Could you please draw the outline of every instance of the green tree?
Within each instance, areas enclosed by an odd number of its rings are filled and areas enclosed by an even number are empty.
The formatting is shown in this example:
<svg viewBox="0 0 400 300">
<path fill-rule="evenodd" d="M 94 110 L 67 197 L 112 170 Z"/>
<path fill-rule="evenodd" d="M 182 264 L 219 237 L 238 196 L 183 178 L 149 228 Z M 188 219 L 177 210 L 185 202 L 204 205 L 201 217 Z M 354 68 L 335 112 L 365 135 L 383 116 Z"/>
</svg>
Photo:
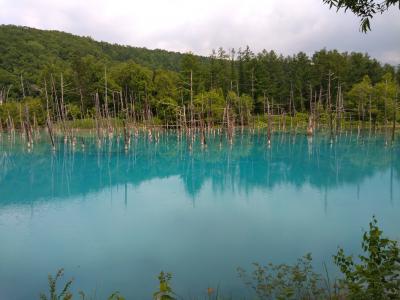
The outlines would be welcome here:
<svg viewBox="0 0 400 300">
<path fill-rule="evenodd" d="M 234 110 L 237 120 L 239 124 L 244 125 L 249 124 L 251 115 L 252 112 L 254 107 L 254 103 L 253 99 L 249 96 L 245 94 L 241 95 L 240 97 L 234 92 L 229 92 L 227 96 L 227 101 Z"/>
<path fill-rule="evenodd" d="M 141 111 L 146 118 L 146 119 L 150 118 L 151 106 L 154 89 L 153 72 L 147 68 L 140 65 L 132 61 L 129 61 L 117 64 L 110 69 L 110 80 L 116 87 L 120 94 L 120 100 L 124 103 L 120 105 L 126 110 L 126 107 L 134 105 L 136 111 Z"/>
<path fill-rule="evenodd" d="M 161 99 L 166 97 L 170 97 L 176 100 L 180 97 L 178 87 L 180 78 L 178 74 L 174 72 L 165 70 L 155 70 L 153 80 L 154 90 L 154 94 L 155 98 Z"/>
<path fill-rule="evenodd" d="M 373 113 L 376 118 L 376 107 L 372 105 L 372 98 L 371 100 L 372 95 L 373 87 L 372 89 L 371 81 L 368 75 L 365 75 L 363 79 L 360 83 L 355 84 L 352 88 L 348 93 L 349 100 L 349 108 L 356 111 L 358 115 L 359 119 L 365 120 L 366 113 L 367 109 L 370 113 L 371 118 Z"/>
<path fill-rule="evenodd" d="M 396 108 L 396 95 L 398 88 L 393 78 L 391 73 L 386 73 L 380 82 L 376 84 L 373 90 L 373 94 L 378 107 L 379 113 L 379 118 L 385 122 L 389 120 L 392 120 L 395 113 Z"/>
<path fill-rule="evenodd" d="M 101 91 L 104 91 L 104 64 L 100 63 L 95 57 L 91 55 L 87 55 L 82 57 L 76 54 L 72 58 L 72 67 L 73 77 L 71 81 L 73 82 L 76 88 L 75 98 L 75 102 L 80 105 L 83 112 L 87 109 L 93 106 L 94 102 L 94 96 L 97 91 L 101 95 L 102 95 Z"/>
<path fill-rule="evenodd" d="M 221 122 L 223 118 L 223 114 L 225 106 L 225 100 L 223 94 L 222 89 L 216 89 L 206 92 L 199 93 L 195 98 L 194 102 L 195 110 L 196 114 L 202 116 L 202 119 L 206 119 L 208 123 L 209 122 Z"/>
</svg>

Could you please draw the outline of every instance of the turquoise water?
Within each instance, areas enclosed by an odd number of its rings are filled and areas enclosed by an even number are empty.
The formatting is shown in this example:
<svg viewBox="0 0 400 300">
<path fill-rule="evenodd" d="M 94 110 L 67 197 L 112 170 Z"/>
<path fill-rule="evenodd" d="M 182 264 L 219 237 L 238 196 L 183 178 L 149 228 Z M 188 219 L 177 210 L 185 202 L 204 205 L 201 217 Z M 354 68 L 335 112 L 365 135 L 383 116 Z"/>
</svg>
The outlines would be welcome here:
<svg viewBox="0 0 400 300">
<path fill-rule="evenodd" d="M 245 295 L 247 291 L 235 272 L 238 266 L 250 269 L 252 262 L 291 263 L 307 252 L 312 252 L 316 270 L 322 270 L 322 263 L 326 261 L 332 274 L 337 272 L 331 262 L 338 245 L 343 246 L 348 253 L 359 251 L 362 229 L 367 227 L 372 215 L 376 215 L 386 234 L 400 240 L 400 151 L 398 145 L 386 147 L 382 136 L 358 138 L 355 134 L 344 134 L 332 145 L 325 136 L 317 136 L 311 141 L 302 135 L 274 134 L 270 149 L 265 142 L 265 135 L 256 133 L 236 136 L 233 146 L 217 136 L 207 136 L 207 148 L 203 149 L 197 139 L 191 152 L 186 141 L 178 141 L 175 134 L 161 134 L 158 142 L 141 135 L 132 141 L 131 150 L 124 152 L 122 140 L 105 141 L 100 149 L 94 139 L 85 138 L 85 149 L 80 138 L 75 149 L 60 140 L 57 152 L 52 153 L 46 136 L 29 151 L 19 139 L 13 141 L 3 135 L 0 139 L 0 299 L 37 299 L 40 291 L 47 291 L 47 275 L 63 267 L 67 278 L 74 278 L 73 291 L 82 290 L 101 299 L 117 289 L 129 299 L 150 299 L 157 286 L 157 274 L 162 270 L 173 273 L 172 284 L 177 293 L 184 298 L 206 295 L 207 287 L 219 288 L 225 295 Z"/>
</svg>

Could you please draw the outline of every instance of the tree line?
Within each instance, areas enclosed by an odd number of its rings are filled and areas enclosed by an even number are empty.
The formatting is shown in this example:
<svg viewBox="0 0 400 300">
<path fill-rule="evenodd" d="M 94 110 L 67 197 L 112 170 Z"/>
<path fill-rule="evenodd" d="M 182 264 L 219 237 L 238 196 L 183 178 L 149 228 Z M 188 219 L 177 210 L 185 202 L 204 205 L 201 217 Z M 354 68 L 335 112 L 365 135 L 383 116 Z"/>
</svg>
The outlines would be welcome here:
<svg viewBox="0 0 400 300">
<path fill-rule="evenodd" d="M 16 119 L 22 118 L 21 103 L 27 103 L 32 106 L 39 124 L 45 122 L 46 110 L 55 118 L 75 119 L 93 117 L 98 113 L 103 116 L 134 119 L 139 122 L 149 120 L 175 125 L 183 115 L 188 122 L 206 122 L 210 125 L 231 119 L 243 125 L 249 124 L 252 116 L 268 113 L 294 115 L 298 113 L 315 113 L 317 109 L 338 115 L 342 113 L 344 117 L 373 122 L 387 122 L 396 118 L 397 102 L 400 78 L 400 69 L 388 64 L 382 64 L 366 54 L 323 49 L 310 56 L 302 52 L 288 56 L 265 50 L 255 54 L 248 46 L 242 49 L 214 49 L 208 57 L 198 56 L 191 53 L 182 54 L 160 50 L 152 50 L 110 44 L 57 31 L 46 31 L 23 27 L 2 25 L 0 29 L 0 117 L 3 123 L 10 115 Z"/>
</svg>

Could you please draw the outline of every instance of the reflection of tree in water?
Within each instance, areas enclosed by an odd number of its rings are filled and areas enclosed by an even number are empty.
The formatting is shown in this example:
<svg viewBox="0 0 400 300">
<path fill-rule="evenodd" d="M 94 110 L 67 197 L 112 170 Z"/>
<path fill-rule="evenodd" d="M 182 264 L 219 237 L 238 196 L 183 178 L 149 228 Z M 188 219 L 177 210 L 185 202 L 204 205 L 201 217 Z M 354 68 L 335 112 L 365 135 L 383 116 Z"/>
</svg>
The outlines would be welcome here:
<svg viewBox="0 0 400 300">
<path fill-rule="evenodd" d="M 150 179 L 177 176 L 181 178 L 188 194 L 195 199 L 205 182 L 209 181 L 215 194 L 230 189 L 248 192 L 256 187 L 268 189 L 280 184 L 291 184 L 299 188 L 306 184 L 325 190 L 348 183 L 356 185 L 379 171 L 391 170 L 391 194 L 394 180 L 399 180 L 400 168 L 398 157 L 399 147 L 385 147 L 382 137 L 374 137 L 362 141 L 351 135 L 339 137 L 333 145 L 324 136 L 314 137 L 312 143 L 303 135 L 292 136 L 284 134 L 274 136 L 271 148 L 267 147 L 264 134 L 237 136 L 233 145 L 228 144 L 224 138 L 221 144 L 218 136 L 209 136 L 207 140 L 208 147 L 203 150 L 198 142 L 194 145 L 193 150 L 189 151 L 186 140 L 178 141 L 175 134 L 162 134 L 158 143 L 152 142 L 142 136 L 133 141 L 130 151 L 125 154 L 122 140 L 118 143 L 116 139 L 109 143 L 104 143 L 101 149 L 97 148 L 96 142 L 87 139 L 84 152 L 79 146 L 75 151 L 61 143 L 58 151 L 52 154 L 47 143 L 37 144 L 31 154 L 17 146 L 9 147 L 2 145 L 0 164 L 0 183 L 1 205 L 64 197 L 66 195 L 83 195 L 112 186 L 130 184 L 137 185 Z"/>
</svg>

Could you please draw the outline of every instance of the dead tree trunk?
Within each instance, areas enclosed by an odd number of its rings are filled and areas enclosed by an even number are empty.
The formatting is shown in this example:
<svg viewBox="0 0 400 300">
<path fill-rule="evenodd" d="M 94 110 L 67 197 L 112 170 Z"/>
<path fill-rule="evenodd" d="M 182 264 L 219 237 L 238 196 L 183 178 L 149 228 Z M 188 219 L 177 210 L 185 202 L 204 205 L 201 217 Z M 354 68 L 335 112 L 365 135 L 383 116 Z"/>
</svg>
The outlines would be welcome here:
<svg viewBox="0 0 400 300">
<path fill-rule="evenodd" d="M 392 131 L 392 135 L 391 140 L 392 144 L 394 144 L 395 138 L 396 121 L 397 115 L 397 103 L 398 91 L 396 91 L 396 93 L 393 103 L 394 101 L 393 110 L 393 116 Z"/>
</svg>

